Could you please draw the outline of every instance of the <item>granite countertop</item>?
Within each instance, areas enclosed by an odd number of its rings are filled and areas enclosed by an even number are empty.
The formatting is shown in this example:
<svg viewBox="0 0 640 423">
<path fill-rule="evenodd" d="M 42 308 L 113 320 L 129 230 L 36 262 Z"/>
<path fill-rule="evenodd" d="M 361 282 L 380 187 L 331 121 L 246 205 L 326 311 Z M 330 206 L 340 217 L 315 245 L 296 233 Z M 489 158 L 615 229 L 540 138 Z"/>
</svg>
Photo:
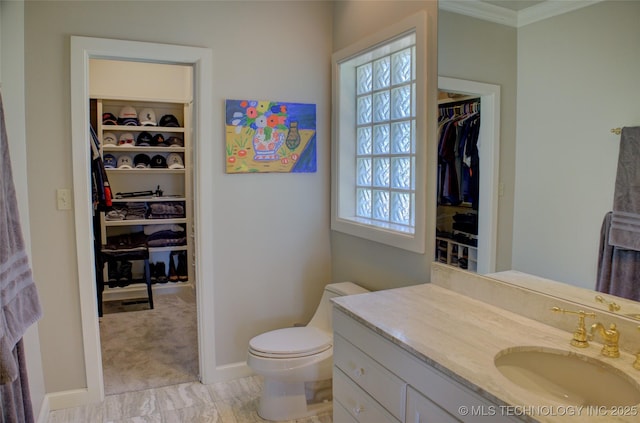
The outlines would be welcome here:
<svg viewBox="0 0 640 423">
<path fill-rule="evenodd" d="M 634 356 L 621 350 L 621 358 L 614 359 L 603 357 L 600 353 L 601 344 L 593 341 L 588 348 L 576 348 L 569 344 L 572 334 L 433 284 L 424 284 L 350 296 L 334 298 L 333 302 L 337 308 L 403 349 L 489 400 L 500 405 L 525 406 L 541 406 L 530 409 L 532 418 L 541 422 L 574 421 L 586 422 L 603 421 L 638 422 L 640 413 L 640 406 L 622 411 L 623 417 L 612 418 L 612 414 L 619 410 L 601 409 L 580 409 L 536 395 L 508 380 L 494 365 L 494 358 L 498 352 L 507 348 L 530 346 L 548 349 L 570 351 L 604 361 L 627 374 L 640 384 L 640 372 L 633 369 Z"/>
</svg>

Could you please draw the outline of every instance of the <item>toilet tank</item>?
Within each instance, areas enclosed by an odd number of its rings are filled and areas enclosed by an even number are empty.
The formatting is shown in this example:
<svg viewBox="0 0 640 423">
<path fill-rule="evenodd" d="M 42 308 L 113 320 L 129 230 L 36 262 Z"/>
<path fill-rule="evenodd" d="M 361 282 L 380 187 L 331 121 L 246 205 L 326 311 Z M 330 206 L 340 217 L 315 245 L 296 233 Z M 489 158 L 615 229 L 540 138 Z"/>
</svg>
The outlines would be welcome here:
<svg viewBox="0 0 640 423">
<path fill-rule="evenodd" d="M 340 282 L 326 285 L 319 304 L 314 315 L 308 325 L 322 329 L 328 332 L 332 332 L 332 322 L 331 318 L 332 306 L 330 299 L 336 297 L 348 295 L 360 294 L 370 292 L 366 289 L 352 282 Z"/>
</svg>

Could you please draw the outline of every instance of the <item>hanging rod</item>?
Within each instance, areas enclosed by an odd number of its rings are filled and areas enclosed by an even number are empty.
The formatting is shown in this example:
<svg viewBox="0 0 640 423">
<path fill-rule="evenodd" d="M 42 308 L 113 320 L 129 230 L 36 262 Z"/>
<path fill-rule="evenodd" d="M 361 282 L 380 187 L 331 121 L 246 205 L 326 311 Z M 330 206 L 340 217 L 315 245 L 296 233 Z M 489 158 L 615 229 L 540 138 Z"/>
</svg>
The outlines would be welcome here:
<svg viewBox="0 0 640 423">
<path fill-rule="evenodd" d="M 609 131 L 614 134 L 619 135 L 621 134 L 622 128 L 618 128 L 620 127 L 616 128 L 613 128 Z"/>
</svg>

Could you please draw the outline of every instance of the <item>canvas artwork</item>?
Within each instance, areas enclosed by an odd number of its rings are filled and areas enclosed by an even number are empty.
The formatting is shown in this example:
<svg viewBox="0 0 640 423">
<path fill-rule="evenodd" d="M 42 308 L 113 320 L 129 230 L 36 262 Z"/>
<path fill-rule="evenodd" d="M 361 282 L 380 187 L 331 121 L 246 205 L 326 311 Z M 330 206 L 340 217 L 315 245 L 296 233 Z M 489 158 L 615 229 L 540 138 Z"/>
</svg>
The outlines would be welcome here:
<svg viewBox="0 0 640 423">
<path fill-rule="evenodd" d="M 293 103 L 272 101 L 238 100 L 226 100 L 226 173 L 274 172 L 287 173 L 316 172 L 316 104 Z"/>
</svg>

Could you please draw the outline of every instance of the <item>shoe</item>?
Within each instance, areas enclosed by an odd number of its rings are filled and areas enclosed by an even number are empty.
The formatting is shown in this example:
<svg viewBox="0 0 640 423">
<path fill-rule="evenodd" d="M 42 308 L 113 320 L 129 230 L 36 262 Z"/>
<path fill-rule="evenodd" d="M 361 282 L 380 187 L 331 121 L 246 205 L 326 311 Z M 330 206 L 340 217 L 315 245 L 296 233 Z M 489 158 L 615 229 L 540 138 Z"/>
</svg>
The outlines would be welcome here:
<svg viewBox="0 0 640 423">
<path fill-rule="evenodd" d="M 187 257 L 186 251 L 182 251 L 178 253 L 178 260 L 177 273 L 179 281 L 188 281 Z"/>
<path fill-rule="evenodd" d="M 132 279 L 132 266 L 131 262 L 125 261 L 121 261 L 118 272 L 119 276 L 118 281 L 118 285 L 122 287 L 128 286 Z"/>
<path fill-rule="evenodd" d="M 156 274 L 157 282 L 160 283 L 166 283 L 169 281 L 168 280 L 165 269 L 165 263 L 163 262 L 157 262 L 156 265 Z"/>
<path fill-rule="evenodd" d="M 155 263 L 149 262 L 150 280 L 152 285 L 157 283 L 156 271 L 156 267 Z"/>
<path fill-rule="evenodd" d="M 178 280 L 178 275 L 176 269 L 175 263 L 174 262 L 174 258 L 175 252 L 171 252 L 170 256 L 169 257 L 169 273 L 168 277 L 169 281 L 173 282 L 177 282 Z"/>
<path fill-rule="evenodd" d="M 111 260 L 107 262 L 108 270 L 108 285 L 110 288 L 114 288 L 118 286 L 117 284 L 118 282 L 119 277 L 118 270 L 118 265 L 117 261 L 116 261 Z"/>
</svg>

